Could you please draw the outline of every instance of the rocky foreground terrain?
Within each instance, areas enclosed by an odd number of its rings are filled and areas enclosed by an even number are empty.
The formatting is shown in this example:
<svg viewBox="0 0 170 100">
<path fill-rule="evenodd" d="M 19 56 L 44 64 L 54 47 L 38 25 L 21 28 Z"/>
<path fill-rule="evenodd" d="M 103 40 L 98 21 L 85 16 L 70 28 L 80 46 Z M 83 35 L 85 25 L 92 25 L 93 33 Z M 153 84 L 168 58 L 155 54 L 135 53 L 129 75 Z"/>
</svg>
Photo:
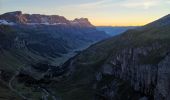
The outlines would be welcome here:
<svg viewBox="0 0 170 100">
<path fill-rule="evenodd" d="M 70 59 L 61 66 L 55 66 L 43 61 L 38 63 L 35 60 L 35 63 L 25 63 L 26 65 L 17 69 L 16 67 L 10 66 L 10 68 L 15 70 L 8 71 L 9 67 L 0 67 L 4 69 L 0 73 L 1 78 L 0 91 L 0 98 L 5 99 L 11 100 L 11 98 L 18 100 L 22 99 L 33 100 L 170 100 L 170 14 L 164 17 L 155 21 L 144 26 L 129 30 L 120 35 L 101 41 L 92 45 L 85 50 L 80 52 L 75 56 Z M 8 61 L 14 56 L 9 56 L 6 61 Z M 4 55 L 4 49 L 0 51 L 2 51 L 2 55 Z M 6 62 L 5 62 L 5 64 L 11 64 Z M 6 41 L 1 43 L 7 43 Z"/>
</svg>

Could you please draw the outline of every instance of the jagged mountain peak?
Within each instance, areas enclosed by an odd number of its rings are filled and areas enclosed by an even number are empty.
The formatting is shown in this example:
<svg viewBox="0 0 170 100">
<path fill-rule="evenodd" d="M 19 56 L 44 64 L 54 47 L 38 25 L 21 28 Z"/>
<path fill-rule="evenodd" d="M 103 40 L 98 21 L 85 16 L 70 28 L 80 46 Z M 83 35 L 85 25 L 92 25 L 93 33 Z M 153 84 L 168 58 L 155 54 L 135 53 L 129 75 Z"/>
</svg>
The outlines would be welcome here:
<svg viewBox="0 0 170 100">
<path fill-rule="evenodd" d="M 88 19 L 89 18 L 77 18 L 73 20 L 72 23 L 77 25 L 78 24 L 80 26 L 86 26 L 93 27 L 93 26 Z"/>
<path fill-rule="evenodd" d="M 89 21 L 88 18 L 75 18 L 74 21 L 87 21 L 88 22 Z"/>
</svg>

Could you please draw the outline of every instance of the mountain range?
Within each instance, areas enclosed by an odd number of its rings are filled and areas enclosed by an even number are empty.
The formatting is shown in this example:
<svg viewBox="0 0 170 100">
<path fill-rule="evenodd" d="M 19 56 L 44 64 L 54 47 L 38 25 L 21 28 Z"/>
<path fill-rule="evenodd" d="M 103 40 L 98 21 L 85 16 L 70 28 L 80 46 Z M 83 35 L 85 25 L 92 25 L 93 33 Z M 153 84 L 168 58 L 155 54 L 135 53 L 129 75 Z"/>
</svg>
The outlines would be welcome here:
<svg viewBox="0 0 170 100">
<path fill-rule="evenodd" d="M 0 44 L 2 48 L 10 49 L 14 50 L 15 49 L 25 51 L 30 53 L 36 56 L 45 57 L 49 59 L 57 58 L 62 58 L 63 54 L 68 54 L 66 53 L 72 52 L 77 49 L 88 47 L 88 45 L 92 44 L 98 41 L 108 37 L 109 36 L 102 31 L 98 31 L 95 26 L 94 26 L 89 22 L 87 18 L 82 18 L 71 21 L 61 16 L 55 15 L 49 15 L 31 14 L 33 15 L 28 14 L 24 14 L 23 15 L 21 11 L 17 11 L 15 12 L 11 12 L 0 15 L 0 25 L 1 37 L 2 43 Z M 61 62 L 56 62 L 59 63 Z"/>
<path fill-rule="evenodd" d="M 0 44 L 0 87 L 0 99 L 15 100 L 23 100 L 21 99 L 30 100 L 170 100 L 170 32 L 170 14 L 146 25 L 127 30 L 123 33 L 109 38 L 104 32 L 96 30 L 96 27 L 90 24 L 87 19 L 76 19 L 72 21 L 65 20 L 65 18 L 61 17 L 60 22 L 51 16 L 41 15 L 31 15 L 23 14 L 20 12 L 10 12 L 0 16 L 1 21 L 0 30 L 1 39 Z M 63 64 L 57 65 L 50 62 L 55 62 L 54 58 L 62 56 L 61 54 L 66 54 L 69 50 L 73 50 L 78 47 L 86 46 L 91 43 L 89 47 L 81 51 L 77 51 L 76 55 L 72 57 Z M 35 16 L 39 16 L 40 20 Z"/>
<path fill-rule="evenodd" d="M 14 12 L 10 12 L 0 15 L 0 72 L 0 79 L 2 82 L 0 85 L 0 99 L 9 99 L 14 98 L 12 99 L 20 100 L 16 97 L 15 99 L 15 93 L 17 94 L 12 87 L 12 82 L 10 84 L 10 79 L 12 81 L 12 77 L 20 70 L 26 68 L 30 68 L 29 66 L 42 62 L 46 62 L 52 65 L 58 66 L 62 64 L 67 60 L 73 56 L 77 54 L 77 52 L 88 47 L 89 45 L 101 40 L 109 37 L 105 32 L 96 30 L 98 29 L 90 23 L 87 18 L 82 18 L 73 20 L 69 20 L 62 16 L 54 15 L 29 14 L 24 14 L 20 11 L 16 11 Z M 31 69 L 32 73 L 34 71 Z M 10 94 L 5 94 L 8 93 Z"/>
</svg>

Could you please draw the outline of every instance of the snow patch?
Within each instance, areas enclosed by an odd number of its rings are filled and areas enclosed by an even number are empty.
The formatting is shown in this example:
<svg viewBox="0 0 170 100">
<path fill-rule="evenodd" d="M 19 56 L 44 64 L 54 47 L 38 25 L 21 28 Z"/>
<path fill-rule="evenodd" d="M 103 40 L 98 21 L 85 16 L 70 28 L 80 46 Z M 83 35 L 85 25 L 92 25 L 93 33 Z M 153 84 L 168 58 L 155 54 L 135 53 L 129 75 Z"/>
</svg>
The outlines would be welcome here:
<svg viewBox="0 0 170 100">
<path fill-rule="evenodd" d="M 28 25 L 66 25 L 66 23 L 51 23 L 46 22 L 42 23 L 25 23 Z M 5 20 L 0 20 L 0 25 L 15 25 L 17 24 L 13 22 L 9 22 Z"/>
<path fill-rule="evenodd" d="M 7 20 L 0 20 L 0 25 L 15 25 L 15 23 L 6 21 Z"/>
<path fill-rule="evenodd" d="M 80 23 L 76 21 L 72 21 L 71 24 L 78 24 Z"/>
<path fill-rule="evenodd" d="M 43 23 L 27 23 L 27 25 L 65 25 L 67 23 L 53 23 L 51 24 L 47 22 Z"/>
</svg>

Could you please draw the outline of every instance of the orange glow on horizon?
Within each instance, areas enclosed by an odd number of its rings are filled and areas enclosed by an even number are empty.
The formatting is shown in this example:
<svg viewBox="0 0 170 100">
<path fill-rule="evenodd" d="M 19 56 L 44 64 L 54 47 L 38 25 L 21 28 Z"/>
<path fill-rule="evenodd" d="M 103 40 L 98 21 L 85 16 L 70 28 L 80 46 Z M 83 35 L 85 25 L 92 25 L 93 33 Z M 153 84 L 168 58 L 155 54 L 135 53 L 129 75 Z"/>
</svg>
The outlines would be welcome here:
<svg viewBox="0 0 170 100">
<path fill-rule="evenodd" d="M 113 17 L 112 19 L 112 17 L 108 18 L 104 17 L 106 18 L 94 18 L 96 19 L 92 18 L 89 18 L 89 20 L 93 25 L 98 26 L 142 26 L 154 21 L 162 17 L 152 16 L 154 17 L 140 16 L 137 15 L 132 17 L 131 16 L 129 17 L 122 17 L 122 16 L 118 18 L 117 17 Z"/>
<path fill-rule="evenodd" d="M 114 20 L 116 21 L 112 20 L 90 20 L 91 23 L 96 26 L 142 26 L 147 24 L 155 20 L 155 19 L 151 20 L 143 20 L 135 21 L 137 20 L 132 21 L 128 20 L 130 21 L 126 20 L 124 21 L 120 20 L 122 21 Z"/>
</svg>

